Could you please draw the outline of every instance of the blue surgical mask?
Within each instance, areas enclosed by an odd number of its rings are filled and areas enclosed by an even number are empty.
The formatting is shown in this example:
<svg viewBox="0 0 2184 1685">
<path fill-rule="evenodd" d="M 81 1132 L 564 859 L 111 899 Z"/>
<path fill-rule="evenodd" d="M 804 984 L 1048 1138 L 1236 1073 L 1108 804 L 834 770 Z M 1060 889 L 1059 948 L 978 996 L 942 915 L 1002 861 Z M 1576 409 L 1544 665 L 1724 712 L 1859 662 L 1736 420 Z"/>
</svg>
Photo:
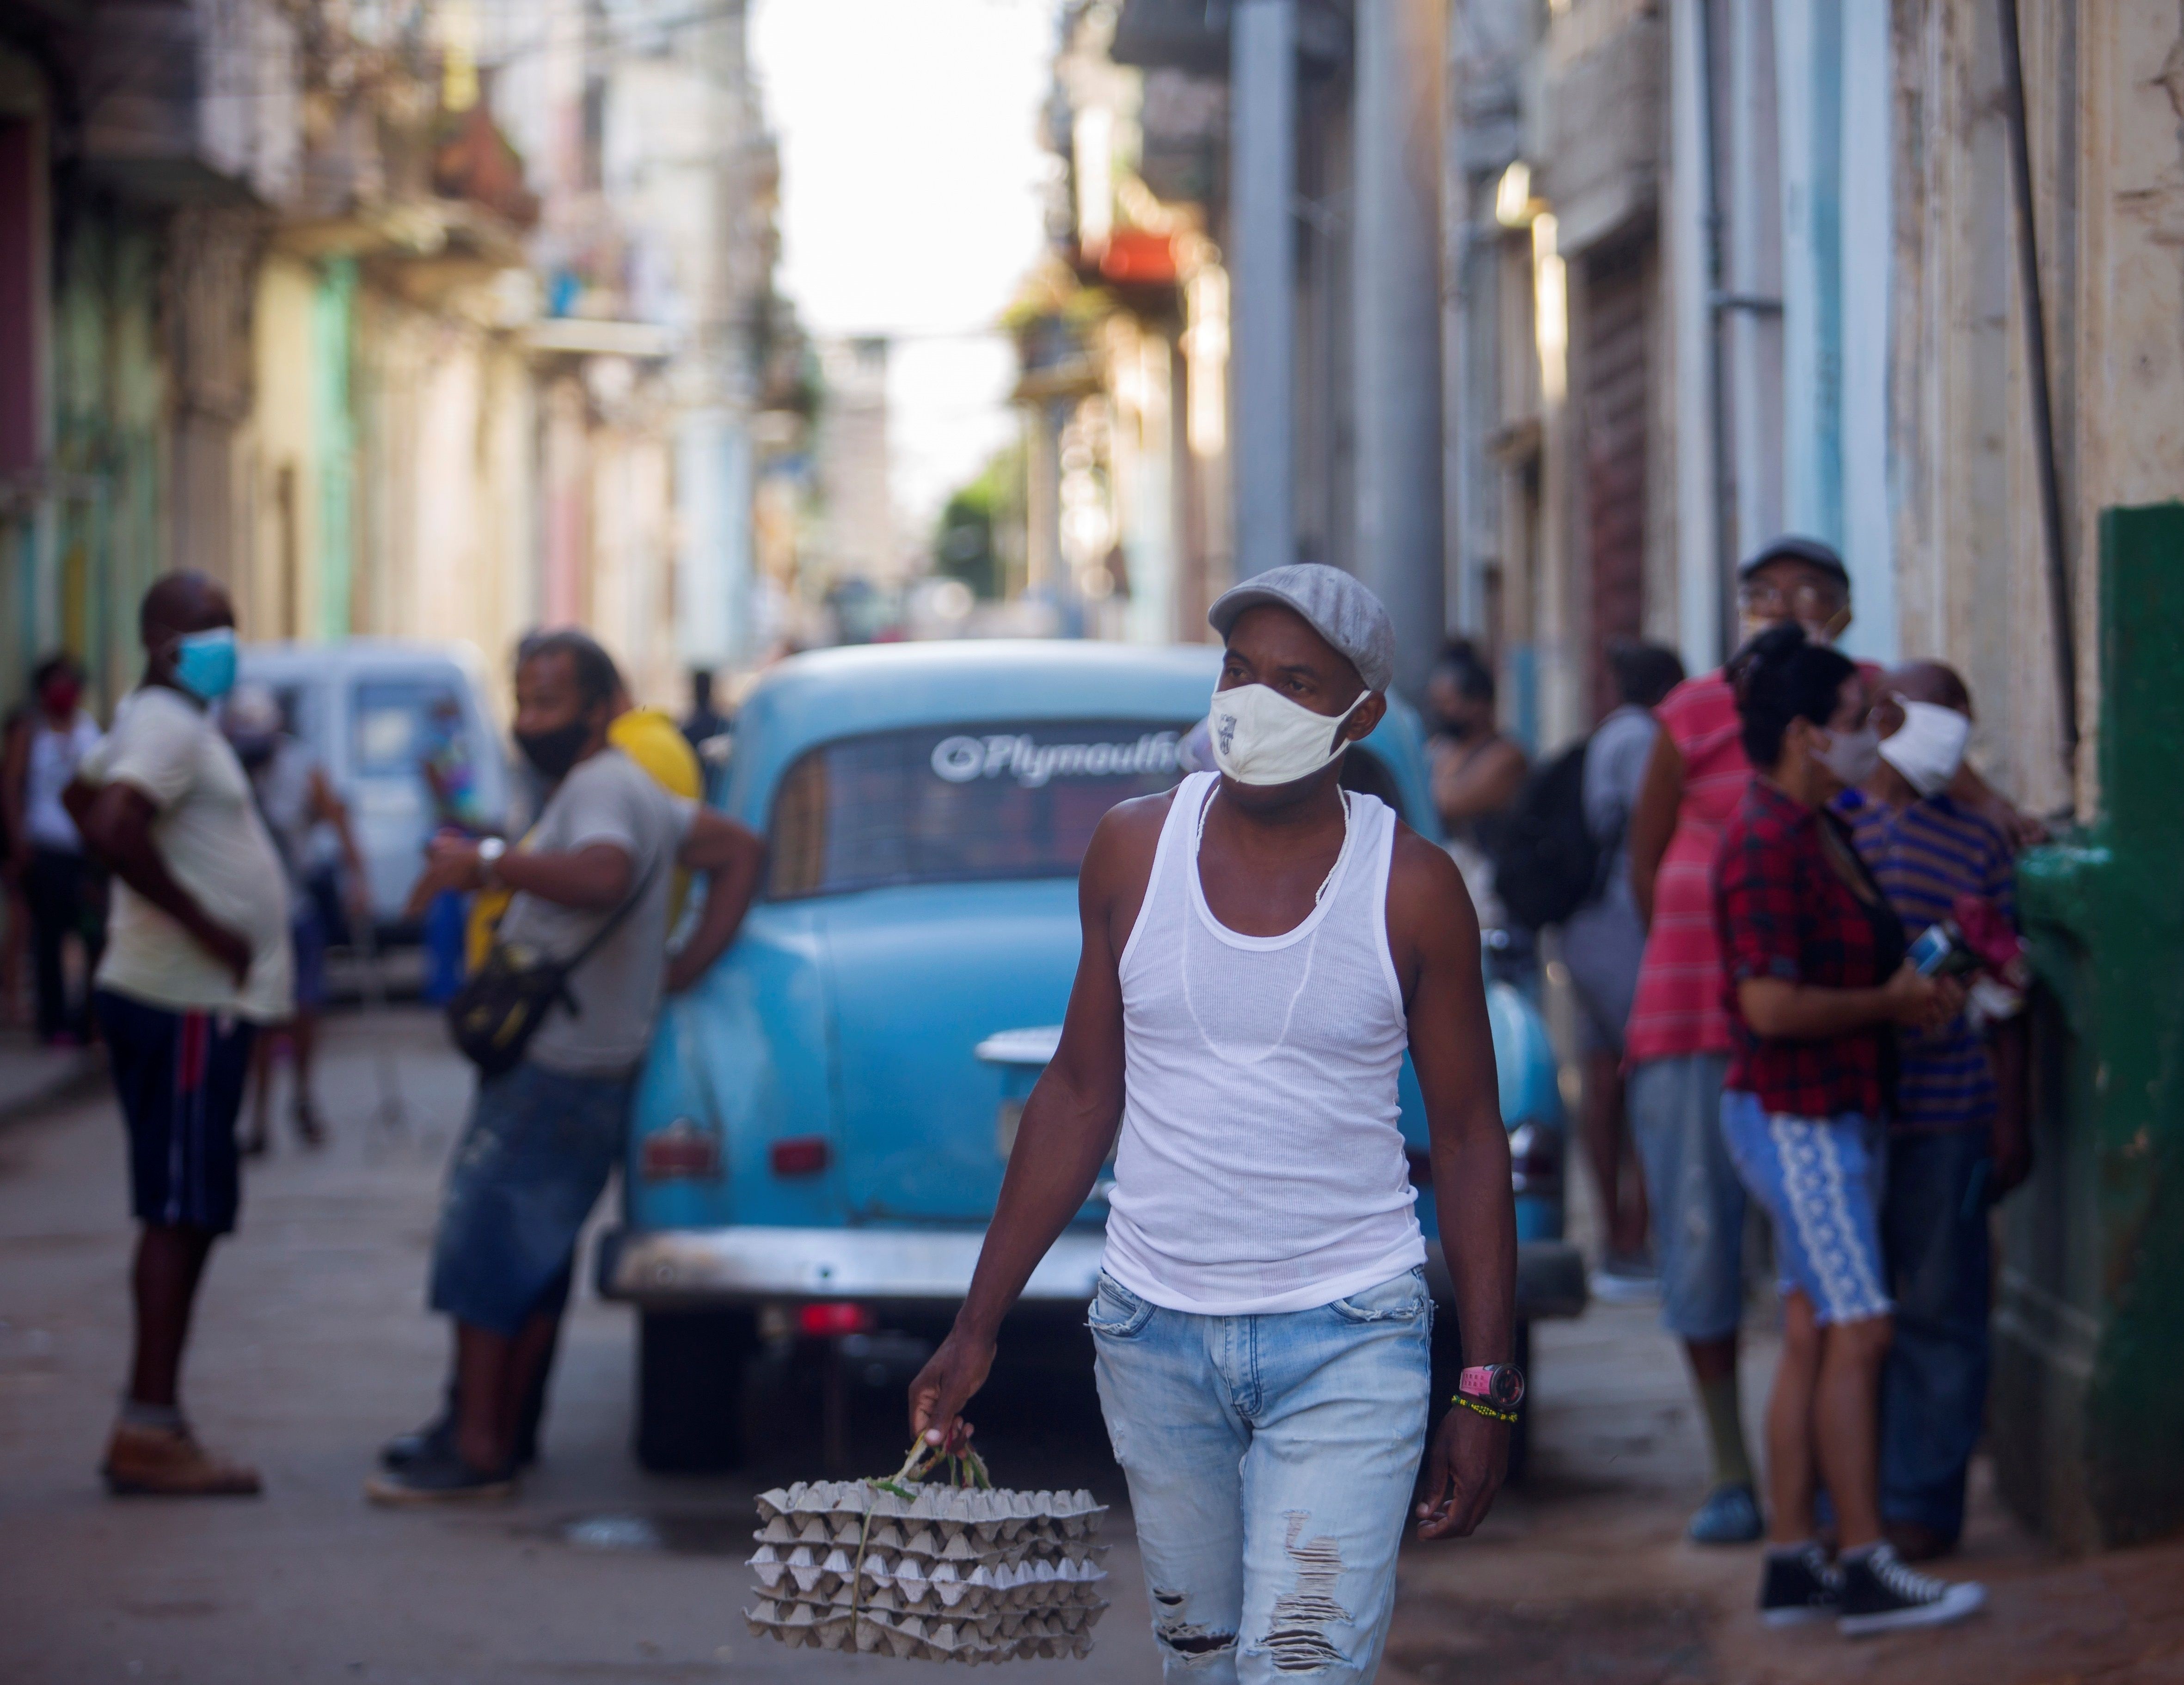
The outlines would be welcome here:
<svg viewBox="0 0 2184 1685">
<path fill-rule="evenodd" d="M 175 663 L 175 676 L 178 685 L 204 703 L 214 703 L 231 692 L 237 681 L 237 656 L 236 637 L 232 628 L 220 627 L 179 637 Z"/>
</svg>

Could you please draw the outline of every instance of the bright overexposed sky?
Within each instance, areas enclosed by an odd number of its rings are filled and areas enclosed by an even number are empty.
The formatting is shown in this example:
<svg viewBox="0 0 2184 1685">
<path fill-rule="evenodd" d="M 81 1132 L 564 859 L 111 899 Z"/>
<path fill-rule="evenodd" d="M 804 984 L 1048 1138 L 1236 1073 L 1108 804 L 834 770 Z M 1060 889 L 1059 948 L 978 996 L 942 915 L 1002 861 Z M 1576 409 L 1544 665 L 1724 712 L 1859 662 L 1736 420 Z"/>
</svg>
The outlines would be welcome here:
<svg viewBox="0 0 2184 1685">
<path fill-rule="evenodd" d="M 1005 400 L 1016 371 L 1009 342 L 987 334 L 1042 250 L 1041 182 L 1051 167 L 1035 136 L 1056 40 L 1055 0 L 756 0 L 751 36 L 767 114 L 781 144 L 783 261 L 778 281 L 810 332 L 898 335 L 889 374 L 890 447 L 895 505 L 906 532 L 921 537 L 943 501 L 1017 431 Z"/>
</svg>

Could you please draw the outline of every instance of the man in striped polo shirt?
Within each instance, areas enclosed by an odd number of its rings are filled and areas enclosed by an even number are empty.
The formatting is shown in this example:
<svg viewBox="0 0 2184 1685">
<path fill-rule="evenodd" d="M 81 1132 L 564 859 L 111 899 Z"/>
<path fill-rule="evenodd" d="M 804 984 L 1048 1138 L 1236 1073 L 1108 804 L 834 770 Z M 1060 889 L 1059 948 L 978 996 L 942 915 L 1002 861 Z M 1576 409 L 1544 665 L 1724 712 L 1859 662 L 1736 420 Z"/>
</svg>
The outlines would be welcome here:
<svg viewBox="0 0 2184 1685">
<path fill-rule="evenodd" d="M 1899 1061 L 1882 1215 L 1882 1238 L 1897 1313 L 1894 1340 L 1884 1370 L 1881 1406 L 1881 1509 L 1888 1537 L 1906 1560 L 1928 1560 L 1953 1548 L 1962 1529 L 1967 1464 L 1981 1428 L 1988 1376 L 1989 1204 L 2024 1179 L 2031 1166 L 2025 1112 L 2023 1019 L 2008 1019 L 1987 1035 L 1962 1015 L 1934 1032 L 1898 1032 Z M 1959 676 L 1938 663 L 1914 663 L 1891 675 L 1886 686 L 1903 701 L 1905 723 L 1881 745 L 1882 765 L 1852 809 L 1857 846 L 1914 941 L 1966 894 L 1990 901 L 2014 920 L 2014 866 L 2010 845 L 1991 820 L 1948 795 L 1970 726 L 1971 699 Z"/>
</svg>

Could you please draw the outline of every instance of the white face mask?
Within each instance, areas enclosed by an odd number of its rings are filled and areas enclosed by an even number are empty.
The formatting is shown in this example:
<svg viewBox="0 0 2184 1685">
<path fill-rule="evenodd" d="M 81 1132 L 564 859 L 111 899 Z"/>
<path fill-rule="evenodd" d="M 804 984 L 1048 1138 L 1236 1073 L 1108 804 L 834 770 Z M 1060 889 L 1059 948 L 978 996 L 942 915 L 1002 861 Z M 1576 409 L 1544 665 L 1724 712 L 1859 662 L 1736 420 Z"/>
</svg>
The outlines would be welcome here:
<svg viewBox="0 0 2184 1685">
<path fill-rule="evenodd" d="M 1241 785 L 1273 786 L 1289 783 L 1317 773 L 1334 760 L 1348 745 L 1341 732 L 1349 717 L 1370 692 L 1362 692 L 1339 717 L 1316 713 L 1262 685 L 1252 684 L 1214 692 L 1208 722 L 1214 759 L 1221 771 Z"/>
<path fill-rule="evenodd" d="M 1830 732 L 1827 748 L 1817 752 L 1815 758 L 1847 787 L 1861 786 L 1875 771 L 1880 761 L 1880 741 L 1876 730 L 1869 725 L 1851 732 Z"/>
<path fill-rule="evenodd" d="M 1922 702 L 1906 700 L 1902 703 L 1905 720 L 1897 731 L 1880 743 L 1878 755 L 1901 774 L 1921 798 L 1930 797 L 1946 788 L 1955 777 L 1964 759 L 1971 723 L 1967 716 L 1953 709 Z"/>
</svg>

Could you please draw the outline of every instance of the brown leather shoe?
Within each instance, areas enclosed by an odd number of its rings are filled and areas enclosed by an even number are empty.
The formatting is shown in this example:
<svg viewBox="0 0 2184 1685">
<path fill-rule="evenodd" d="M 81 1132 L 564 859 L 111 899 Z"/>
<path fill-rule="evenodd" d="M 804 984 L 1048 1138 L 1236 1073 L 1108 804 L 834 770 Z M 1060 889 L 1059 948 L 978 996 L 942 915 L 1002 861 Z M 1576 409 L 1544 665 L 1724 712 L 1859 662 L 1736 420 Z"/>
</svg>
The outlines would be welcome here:
<svg viewBox="0 0 2184 1685">
<path fill-rule="evenodd" d="M 187 1430 L 146 1427 L 123 1423 L 116 1425 L 101 1471 L 110 1492 L 115 1494 L 189 1497 L 258 1495 L 262 1489 L 259 1474 L 254 1468 L 211 1454 L 198 1443 Z"/>
</svg>

